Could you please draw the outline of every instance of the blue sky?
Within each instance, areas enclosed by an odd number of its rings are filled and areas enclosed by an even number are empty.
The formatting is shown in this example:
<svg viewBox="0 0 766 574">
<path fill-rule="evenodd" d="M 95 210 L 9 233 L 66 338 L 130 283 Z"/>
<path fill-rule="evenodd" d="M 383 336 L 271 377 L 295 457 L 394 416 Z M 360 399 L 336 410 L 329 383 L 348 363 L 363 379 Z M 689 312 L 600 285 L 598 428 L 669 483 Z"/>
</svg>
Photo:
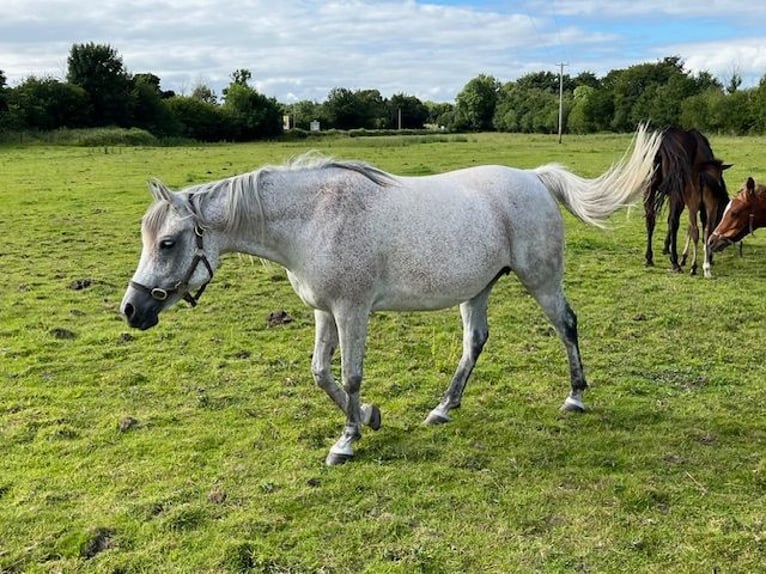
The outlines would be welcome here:
<svg viewBox="0 0 766 574">
<path fill-rule="evenodd" d="M 401 92 L 434 101 L 453 101 L 466 82 L 484 72 L 505 83 L 531 72 L 558 71 L 557 63 L 565 61 L 570 76 L 589 71 L 601 77 L 611 70 L 679 55 L 692 73 L 706 70 L 725 83 L 736 73 L 744 79 L 743 87 L 754 85 L 766 74 L 766 53 L 762 25 L 766 18 L 766 4 L 755 2 L 710 0 L 705 3 L 657 0 L 385 0 L 5 0 L 0 5 L 0 68 L 13 86 L 30 75 L 64 78 L 72 44 L 94 42 L 114 47 L 130 73 L 150 72 L 160 76 L 163 88 L 189 94 L 197 84 L 206 84 L 219 94 L 236 68 L 250 69 L 256 89 L 285 103 L 306 99 L 323 102 L 331 88 L 378 89 L 385 97 Z"/>
</svg>

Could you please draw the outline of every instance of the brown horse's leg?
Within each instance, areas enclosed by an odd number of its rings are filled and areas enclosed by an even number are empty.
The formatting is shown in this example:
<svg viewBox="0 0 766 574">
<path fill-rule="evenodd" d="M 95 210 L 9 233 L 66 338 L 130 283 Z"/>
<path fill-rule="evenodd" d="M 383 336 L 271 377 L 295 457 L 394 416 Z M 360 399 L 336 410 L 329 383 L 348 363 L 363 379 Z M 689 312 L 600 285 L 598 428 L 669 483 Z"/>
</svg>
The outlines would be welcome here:
<svg viewBox="0 0 766 574">
<path fill-rule="evenodd" d="M 645 218 L 645 222 L 647 238 L 647 242 L 645 254 L 645 266 L 649 267 L 654 265 L 653 258 L 652 241 L 654 229 L 656 224 L 655 201 L 657 190 L 654 184 L 648 191 L 644 199 Z"/>
<path fill-rule="evenodd" d="M 686 240 L 685 241 L 684 248 L 681 255 L 680 264 L 682 267 L 686 264 L 689 248 L 691 241 L 691 225 L 687 230 Z"/>
<path fill-rule="evenodd" d="M 682 209 L 682 203 L 679 207 L 679 202 L 676 200 L 672 200 L 670 207 L 670 212 L 668 218 L 668 228 L 667 241 L 669 245 L 669 257 L 671 265 L 673 271 L 678 272 L 682 271 L 678 261 L 677 240 L 678 229 L 680 221 L 680 217 Z"/>
<path fill-rule="evenodd" d="M 691 242 L 693 251 L 692 254 L 692 261 L 690 271 L 690 275 L 696 275 L 698 267 L 697 259 L 699 236 L 699 229 L 696 221 L 696 217 L 691 221 L 691 213 L 690 213 L 689 236 L 687 242 Z"/>
<path fill-rule="evenodd" d="M 703 223 L 702 221 L 703 235 L 703 250 L 704 254 L 703 269 L 704 278 L 712 278 L 713 251 L 708 247 L 708 241 L 716 223 L 717 206 L 715 201 L 710 201 L 708 206 L 700 212 L 705 215 Z"/>
</svg>

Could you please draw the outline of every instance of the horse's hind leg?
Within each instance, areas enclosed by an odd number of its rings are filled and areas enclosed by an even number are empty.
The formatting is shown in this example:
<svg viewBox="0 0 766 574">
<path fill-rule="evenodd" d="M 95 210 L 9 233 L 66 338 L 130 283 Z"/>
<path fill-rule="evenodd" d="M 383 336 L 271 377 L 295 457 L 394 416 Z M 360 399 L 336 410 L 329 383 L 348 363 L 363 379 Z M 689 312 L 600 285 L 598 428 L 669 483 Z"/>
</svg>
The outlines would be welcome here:
<svg viewBox="0 0 766 574">
<path fill-rule="evenodd" d="M 672 270 L 680 273 L 682 270 L 678 260 L 677 237 L 681 213 L 681 209 L 671 201 L 670 212 L 668 218 L 668 230 L 666 238 L 666 242 L 668 245 L 668 253 Z"/>
<path fill-rule="evenodd" d="M 477 360 L 488 338 L 487 309 L 489 295 L 493 285 L 494 281 L 474 298 L 461 304 L 460 309 L 463 326 L 463 353 L 450 385 L 438 406 L 431 411 L 425 420 L 425 424 L 437 424 L 449 422 L 449 410 L 460 406 L 463 392 Z"/>
<path fill-rule="evenodd" d="M 645 225 L 647 237 L 647 242 L 645 254 L 645 266 L 649 267 L 654 266 L 653 257 L 652 240 L 656 222 L 656 215 L 654 210 L 654 206 L 656 193 L 656 190 L 653 186 L 644 198 L 645 220 Z"/>
<path fill-rule="evenodd" d="M 323 311 L 315 310 L 315 345 L 312 360 L 312 372 L 316 385 L 323 389 L 345 414 L 347 410 L 348 397 L 344 389 L 337 384 L 332 374 L 331 367 L 332 356 L 338 345 L 338 334 L 335 321 L 331 314 Z M 364 404 L 361 407 L 361 422 L 374 430 L 379 430 L 381 423 L 381 415 L 377 406 Z"/>
<path fill-rule="evenodd" d="M 540 289 L 531 292 L 556 330 L 566 349 L 570 371 L 571 391 L 561 408 L 562 411 L 584 412 L 586 410 L 583 401 L 583 395 L 588 386 L 584 374 L 579 347 L 578 339 L 577 318 L 566 299 L 560 284 L 554 289 Z"/>
</svg>

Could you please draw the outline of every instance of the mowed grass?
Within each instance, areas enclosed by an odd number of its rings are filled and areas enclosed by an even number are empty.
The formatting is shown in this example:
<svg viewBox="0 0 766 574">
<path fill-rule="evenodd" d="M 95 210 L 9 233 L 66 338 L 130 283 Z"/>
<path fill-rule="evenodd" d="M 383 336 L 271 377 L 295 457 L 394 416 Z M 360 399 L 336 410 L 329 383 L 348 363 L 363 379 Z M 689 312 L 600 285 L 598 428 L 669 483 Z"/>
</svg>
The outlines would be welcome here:
<svg viewBox="0 0 766 574">
<path fill-rule="evenodd" d="M 164 313 L 156 329 L 130 332 L 119 315 L 119 302 L 140 254 L 139 220 L 150 200 L 145 181 L 154 176 L 177 188 L 283 161 L 311 147 L 340 158 L 363 159 L 400 174 L 427 174 L 487 162 L 529 168 L 555 160 L 588 177 L 602 173 L 629 146 L 629 136 L 566 137 L 561 145 L 554 136 L 480 135 L 431 138 L 334 139 L 304 144 L 273 143 L 172 148 L 0 148 L 0 502 L 0 572 L 689 572 L 757 572 L 766 564 L 766 400 L 765 327 L 766 231 L 746 240 L 742 258 L 731 248 L 717 256 L 713 280 L 670 273 L 663 255 L 655 268 L 645 269 L 642 208 L 615 214 L 607 231 L 589 227 L 566 215 L 567 253 L 566 291 L 579 319 L 582 354 L 589 380 L 588 415 L 561 415 L 558 410 L 569 388 L 565 351 L 541 312 L 512 275 L 498 283 L 490 302 L 490 338 L 452 424 L 431 429 L 421 423 L 446 388 L 461 352 L 458 310 L 428 313 L 380 313 L 372 316 L 362 394 L 383 409 L 383 429 L 364 433 L 351 464 L 327 469 L 322 461 L 343 427 L 343 416 L 312 383 L 313 314 L 292 292 L 282 269 L 248 257 L 228 255 L 197 309 L 179 305 Z M 763 138 L 712 138 L 717 155 L 737 165 L 725 174 L 732 194 L 748 175 L 764 179 Z M 293 320 L 269 327 L 269 313 L 285 310 Z M 661 223 L 654 245 L 658 254 L 665 225 Z"/>
</svg>

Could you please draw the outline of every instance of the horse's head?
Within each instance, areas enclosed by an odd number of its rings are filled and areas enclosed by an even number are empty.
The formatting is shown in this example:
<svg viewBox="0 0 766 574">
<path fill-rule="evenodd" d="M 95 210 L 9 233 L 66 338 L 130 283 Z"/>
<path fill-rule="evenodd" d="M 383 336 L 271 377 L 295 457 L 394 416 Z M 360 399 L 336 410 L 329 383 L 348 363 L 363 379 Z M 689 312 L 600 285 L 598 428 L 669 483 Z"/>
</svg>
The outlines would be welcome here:
<svg viewBox="0 0 766 574">
<path fill-rule="evenodd" d="M 710 248 L 716 251 L 722 250 L 729 245 L 738 242 L 758 228 L 766 225 L 766 188 L 757 185 L 751 176 L 744 185 L 732 199 L 724 212 L 721 220 L 711 235 L 708 243 Z"/>
<path fill-rule="evenodd" d="M 139 263 L 122 301 L 121 311 L 130 326 L 144 330 L 157 325 L 160 312 L 182 299 L 194 306 L 212 277 L 218 260 L 219 252 L 215 235 L 207 232 L 189 194 L 173 192 L 158 181 L 152 181 L 149 186 L 155 200 L 142 219 L 142 251 Z"/>
<path fill-rule="evenodd" d="M 695 166 L 695 170 L 697 174 L 699 186 L 704 204 L 715 206 L 711 223 L 714 226 L 720 222 L 724 212 L 730 200 L 722 172 L 732 167 L 732 164 L 725 164 L 721 159 L 713 159 L 699 162 Z"/>
</svg>

